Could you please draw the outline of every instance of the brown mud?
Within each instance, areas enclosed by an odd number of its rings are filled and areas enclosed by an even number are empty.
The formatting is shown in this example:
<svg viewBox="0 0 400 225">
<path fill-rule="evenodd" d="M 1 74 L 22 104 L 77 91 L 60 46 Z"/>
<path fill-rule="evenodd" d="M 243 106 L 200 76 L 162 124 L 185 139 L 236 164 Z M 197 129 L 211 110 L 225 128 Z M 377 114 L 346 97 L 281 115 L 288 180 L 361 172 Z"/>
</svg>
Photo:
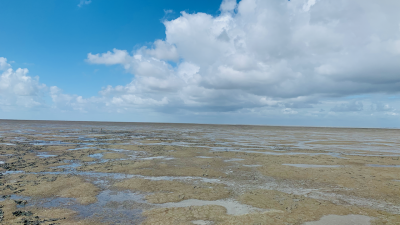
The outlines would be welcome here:
<svg viewBox="0 0 400 225">
<path fill-rule="evenodd" d="M 0 121 L 0 223 L 5 224 L 229 224 L 316 224 L 331 220 L 350 221 L 357 220 L 361 224 L 400 224 L 400 149 L 399 130 L 248 126 L 170 124 L 22 121 Z"/>
</svg>

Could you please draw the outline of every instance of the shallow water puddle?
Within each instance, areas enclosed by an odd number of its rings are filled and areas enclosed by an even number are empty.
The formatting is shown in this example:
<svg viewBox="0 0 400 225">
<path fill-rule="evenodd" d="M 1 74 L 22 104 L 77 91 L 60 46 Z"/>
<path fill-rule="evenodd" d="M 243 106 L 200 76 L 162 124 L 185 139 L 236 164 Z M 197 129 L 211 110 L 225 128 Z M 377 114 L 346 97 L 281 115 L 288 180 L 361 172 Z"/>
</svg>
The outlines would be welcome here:
<svg viewBox="0 0 400 225">
<path fill-rule="evenodd" d="M 232 159 L 224 160 L 224 162 L 230 162 L 241 161 L 245 159 L 233 158 Z"/>
<path fill-rule="evenodd" d="M 199 225 L 211 225 L 215 223 L 212 221 L 198 220 L 194 221 L 191 221 L 192 224 Z"/>
<path fill-rule="evenodd" d="M 11 146 L 15 146 L 17 144 L 11 143 L 0 143 L 0 145 L 6 145 Z"/>
<path fill-rule="evenodd" d="M 160 156 L 154 156 L 156 157 L 151 157 L 141 158 L 138 159 L 142 160 L 148 160 L 159 159 L 168 160 L 172 160 L 176 158 L 172 157 Z"/>
<path fill-rule="evenodd" d="M 106 204 L 109 202 L 113 201 L 117 202 L 132 201 L 143 203 L 147 203 L 146 202 L 144 199 L 144 195 L 136 193 L 133 193 L 129 191 L 118 191 L 105 190 L 98 195 L 97 198 L 100 204 Z"/>
<path fill-rule="evenodd" d="M 338 158 L 343 158 L 341 153 L 325 152 L 327 153 L 316 153 L 296 152 L 284 152 L 278 151 L 280 152 L 258 151 L 250 151 L 234 149 L 230 149 L 225 147 L 212 147 L 211 150 L 217 152 L 224 152 L 222 151 L 229 152 L 236 152 L 257 154 L 274 155 L 278 155 L 276 156 L 283 155 L 305 155 L 312 156 L 323 155 L 327 155 Z"/>
<path fill-rule="evenodd" d="M 59 208 L 57 207 L 67 208 L 79 212 L 78 217 L 85 218 L 89 218 L 94 216 L 99 217 L 104 221 L 109 221 L 123 223 L 139 222 L 144 219 L 141 217 L 142 209 L 131 209 L 137 203 L 141 204 L 146 203 L 142 195 L 126 191 L 117 192 L 115 191 L 106 190 L 97 195 L 98 202 L 88 205 L 82 205 L 78 203 L 72 198 L 63 198 L 59 197 L 36 199 L 16 195 L 12 195 L 9 199 L 18 200 L 27 200 L 28 202 L 27 206 L 31 206 L 49 208 Z"/>
<path fill-rule="evenodd" d="M 372 167 L 395 167 L 400 168 L 400 165 L 386 165 L 372 164 L 368 164 L 365 166 Z"/>
<path fill-rule="evenodd" d="M 29 142 L 29 144 L 38 145 L 71 145 L 74 143 L 70 143 L 59 141 L 48 141 L 40 140 L 37 140 Z"/>
<path fill-rule="evenodd" d="M 97 159 L 101 159 L 103 156 L 103 154 L 101 153 L 97 153 L 89 155 L 89 157 Z"/>
<path fill-rule="evenodd" d="M 367 216 L 359 215 L 349 215 L 343 216 L 333 215 L 329 215 L 321 218 L 319 221 L 309 222 L 304 223 L 304 225 L 339 225 L 337 224 L 344 225 L 370 225 L 370 221 L 372 218 Z"/>
<path fill-rule="evenodd" d="M 99 149 L 97 147 L 87 146 L 85 147 L 81 147 L 70 149 L 67 150 L 71 151 L 77 150 L 92 149 Z"/>
<path fill-rule="evenodd" d="M 25 171 L 7 171 L 3 173 L 4 175 L 13 174 L 25 173 Z"/>
<path fill-rule="evenodd" d="M 196 156 L 196 158 L 200 158 L 207 159 L 213 158 L 214 157 L 202 156 Z"/>
<path fill-rule="evenodd" d="M 175 180 L 181 180 L 185 181 L 192 180 L 198 180 L 203 182 L 214 183 L 221 183 L 221 180 L 217 179 L 200 177 L 186 176 L 147 176 L 130 174 L 116 173 L 91 172 L 83 171 L 77 171 L 73 168 L 79 167 L 81 164 L 72 164 L 68 165 L 62 165 L 55 168 L 64 168 L 68 171 L 54 172 L 50 172 L 30 173 L 33 174 L 37 174 L 66 175 L 71 174 L 90 177 L 95 178 L 110 178 L 115 180 L 135 178 L 139 178 L 157 181 L 160 180 L 166 180 L 170 181 Z M 8 172 L 19 173 L 24 173 L 24 171 L 7 171 L 5 174 Z"/>
<path fill-rule="evenodd" d="M 104 149 L 106 150 L 118 152 L 129 152 L 129 150 L 121 149 Z"/>
<path fill-rule="evenodd" d="M 74 169 L 79 167 L 83 165 L 79 163 L 71 163 L 73 164 L 64 165 L 53 167 L 50 168 L 59 168 L 69 170 L 74 170 Z"/>
<path fill-rule="evenodd" d="M 43 152 L 43 153 L 36 155 L 40 158 L 45 158 L 52 157 L 56 157 L 59 155 L 51 155 L 47 153 Z"/>
<path fill-rule="evenodd" d="M 193 199 L 190 199 L 179 202 L 175 202 L 160 204 L 157 206 L 169 208 L 174 207 L 182 207 L 197 206 L 216 205 L 225 207 L 227 210 L 227 214 L 232 215 L 243 215 L 251 213 L 260 212 L 264 212 L 269 211 L 271 210 L 262 209 L 253 207 L 249 205 L 242 204 L 234 200 L 223 200 L 209 201 Z"/>
<path fill-rule="evenodd" d="M 263 165 L 242 165 L 245 167 L 261 167 Z"/>
<path fill-rule="evenodd" d="M 281 165 L 290 166 L 304 168 L 334 168 L 343 167 L 345 166 L 339 165 L 324 165 L 308 164 L 283 164 Z"/>
</svg>

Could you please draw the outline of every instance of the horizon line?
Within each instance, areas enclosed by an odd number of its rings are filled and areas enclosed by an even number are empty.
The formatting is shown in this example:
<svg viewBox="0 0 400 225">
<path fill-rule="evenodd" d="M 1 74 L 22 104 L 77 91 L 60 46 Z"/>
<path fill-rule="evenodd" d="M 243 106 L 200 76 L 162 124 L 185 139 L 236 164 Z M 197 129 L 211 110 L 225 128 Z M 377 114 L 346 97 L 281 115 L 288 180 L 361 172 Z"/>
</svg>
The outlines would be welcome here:
<svg viewBox="0 0 400 225">
<path fill-rule="evenodd" d="M 322 128 L 345 129 L 380 129 L 395 130 L 399 130 L 399 128 L 395 127 L 344 127 L 336 126 L 338 127 L 332 126 L 318 126 L 296 125 L 279 125 L 257 124 L 235 124 L 223 123 L 219 124 L 205 123 L 191 123 L 183 122 L 181 123 L 177 122 L 171 123 L 173 122 L 143 122 L 121 121 L 101 121 L 79 120 L 42 120 L 38 119 L 34 120 L 26 119 L 0 119 L 0 122 L 6 121 L 25 122 L 23 121 L 36 122 L 34 121 L 41 122 L 68 122 L 72 123 L 76 122 L 97 123 L 129 123 L 152 124 L 166 124 L 195 125 L 212 125 L 235 126 L 258 126 L 263 127 L 261 126 L 270 127 L 284 127 L 307 128 Z"/>
</svg>

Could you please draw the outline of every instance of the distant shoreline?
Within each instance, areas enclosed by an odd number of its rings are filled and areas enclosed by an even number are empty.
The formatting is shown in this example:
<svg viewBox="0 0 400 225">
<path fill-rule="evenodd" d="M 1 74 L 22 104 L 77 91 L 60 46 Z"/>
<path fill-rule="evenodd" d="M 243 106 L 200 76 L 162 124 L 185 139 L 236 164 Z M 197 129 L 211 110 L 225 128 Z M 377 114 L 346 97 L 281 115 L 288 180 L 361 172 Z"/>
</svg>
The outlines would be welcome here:
<svg viewBox="0 0 400 225">
<path fill-rule="evenodd" d="M 318 126 L 313 126 L 279 125 L 247 124 L 219 124 L 197 123 L 178 123 L 156 122 L 134 122 L 112 121 L 95 121 L 61 120 L 33 120 L 11 119 L 0 119 L 0 123 L 3 122 L 19 122 L 34 123 L 38 122 L 45 123 L 84 123 L 91 124 L 89 123 L 110 124 L 108 125 L 115 124 L 120 124 L 118 125 L 127 124 L 138 124 L 143 125 L 147 124 L 158 125 L 188 125 L 211 126 L 240 126 L 244 127 L 246 126 L 265 127 L 274 128 L 272 127 L 287 128 L 309 128 L 332 129 L 374 129 L 395 130 L 399 130 L 399 128 L 393 127 L 394 128 L 374 127 L 350 127 Z"/>
</svg>

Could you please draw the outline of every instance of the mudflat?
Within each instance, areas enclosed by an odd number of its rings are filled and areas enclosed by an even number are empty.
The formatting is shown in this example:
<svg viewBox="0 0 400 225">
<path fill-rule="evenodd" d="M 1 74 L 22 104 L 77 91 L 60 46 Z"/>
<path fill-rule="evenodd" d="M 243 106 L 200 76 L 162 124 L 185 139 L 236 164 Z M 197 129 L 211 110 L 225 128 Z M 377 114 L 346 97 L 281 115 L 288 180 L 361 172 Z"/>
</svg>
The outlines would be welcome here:
<svg viewBox="0 0 400 225">
<path fill-rule="evenodd" d="M 323 128 L 225 125 L 88 122 L 41 121 L 22 121 L 0 120 L 0 224 L 230 224 L 301 224 L 308 225 L 331 224 L 400 224 L 400 130 L 388 129 Z"/>
</svg>

